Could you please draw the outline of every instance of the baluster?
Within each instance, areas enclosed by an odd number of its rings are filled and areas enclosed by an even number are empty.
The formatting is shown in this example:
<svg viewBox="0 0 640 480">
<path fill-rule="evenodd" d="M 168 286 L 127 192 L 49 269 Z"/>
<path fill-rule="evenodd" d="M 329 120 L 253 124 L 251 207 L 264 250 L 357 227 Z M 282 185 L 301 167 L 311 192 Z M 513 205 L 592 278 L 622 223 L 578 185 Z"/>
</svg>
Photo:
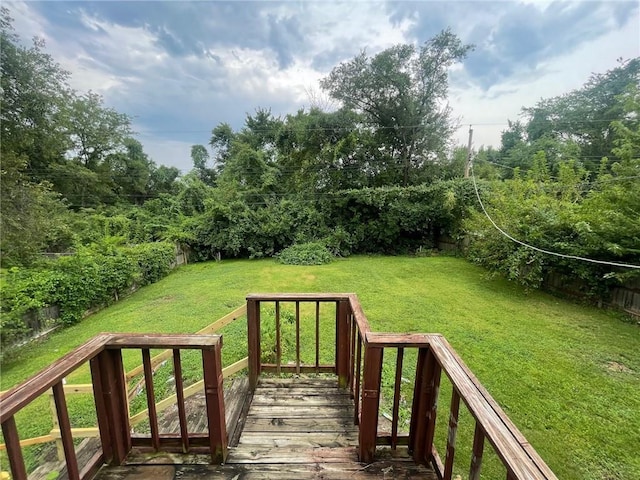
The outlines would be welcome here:
<svg viewBox="0 0 640 480">
<path fill-rule="evenodd" d="M 98 355 L 101 385 L 99 389 L 102 396 L 110 440 L 110 445 L 105 449 L 103 443 L 103 449 L 106 458 L 111 457 L 110 465 L 121 465 L 131 449 L 131 436 L 127 403 L 127 393 L 123 367 L 121 349 L 106 349 Z M 98 401 L 95 405 L 98 409 Z"/>
<path fill-rule="evenodd" d="M 276 326 L 276 364 L 277 374 L 280 375 L 281 373 L 281 330 L 280 307 L 280 302 L 276 300 L 275 304 Z"/>
<path fill-rule="evenodd" d="M 397 350 L 395 383 L 394 386 L 394 395 L 392 415 L 391 445 L 391 449 L 395 450 L 397 445 L 399 410 L 399 406 L 401 394 L 401 385 L 403 362 L 404 348 L 400 347 Z"/>
<path fill-rule="evenodd" d="M 174 374 L 176 393 L 178 413 L 182 446 L 183 453 L 187 453 L 189 450 L 189 442 L 188 427 L 185 406 L 184 391 L 182 374 L 180 350 L 178 349 L 173 349 L 173 354 Z"/>
<path fill-rule="evenodd" d="M 295 305 L 295 312 L 296 334 L 296 374 L 300 374 L 300 302 L 296 300 Z"/>
<path fill-rule="evenodd" d="M 356 350 L 355 346 L 356 340 L 356 324 L 354 316 L 351 314 L 349 315 L 350 333 L 350 353 L 349 376 L 349 390 L 352 396 L 354 392 L 354 382 L 355 378 L 354 374 L 355 366 L 355 358 Z"/>
<path fill-rule="evenodd" d="M 53 429 L 60 431 L 60 426 L 58 420 L 56 410 L 56 406 L 52 390 L 49 397 L 49 406 L 53 425 Z M 65 460 L 63 444 L 60 438 L 56 438 L 55 442 L 58 461 L 62 462 Z"/>
<path fill-rule="evenodd" d="M 450 412 L 449 427 L 447 441 L 447 446 L 444 470 L 444 480 L 450 480 L 452 477 L 454 457 L 455 455 L 455 447 L 457 431 L 460 400 L 460 396 L 454 386 L 452 393 Z"/>
<path fill-rule="evenodd" d="M 433 441 L 437 409 L 437 403 L 441 369 L 435 357 L 428 348 L 419 349 L 412 413 L 409 446 L 410 450 L 416 463 L 427 463 L 432 459 Z"/>
<path fill-rule="evenodd" d="M 478 422 L 476 422 L 474 437 L 470 470 L 469 479 L 472 480 L 480 480 L 480 474 L 482 462 L 484 443 L 485 436 L 483 431 Z"/>
<path fill-rule="evenodd" d="M 53 395 L 55 403 L 58 422 L 60 427 L 61 439 L 63 446 L 67 471 L 70 480 L 79 480 L 80 476 L 71 432 L 71 428 L 63 386 L 61 381 L 53 385 Z"/>
<path fill-rule="evenodd" d="M 319 372 L 319 365 L 320 359 L 319 355 L 320 349 L 319 350 L 320 332 L 320 302 L 316 300 L 315 319 L 315 369 L 317 375 Z"/>
<path fill-rule="evenodd" d="M 158 423 L 155 399 L 153 377 L 153 371 L 150 358 L 150 349 L 144 348 L 142 352 L 145 386 L 147 401 L 151 434 L 152 445 L 156 453 L 160 448 L 160 444 Z"/>
<path fill-rule="evenodd" d="M 360 404 L 361 400 L 360 398 L 361 376 L 362 349 L 362 340 L 359 333 L 356 331 L 357 341 L 357 354 L 355 380 L 355 395 L 354 424 L 357 425 L 360 423 Z"/>
<path fill-rule="evenodd" d="M 27 475 L 21 448 L 20 441 L 14 417 L 12 416 L 4 421 L 1 426 L 3 435 L 7 450 L 7 454 L 10 466 L 11 473 L 14 480 L 27 480 Z"/>
<path fill-rule="evenodd" d="M 338 301 L 336 307 L 336 371 L 340 388 L 346 388 L 349 383 L 349 348 L 350 342 L 349 333 L 349 306 L 348 301 Z"/>
</svg>

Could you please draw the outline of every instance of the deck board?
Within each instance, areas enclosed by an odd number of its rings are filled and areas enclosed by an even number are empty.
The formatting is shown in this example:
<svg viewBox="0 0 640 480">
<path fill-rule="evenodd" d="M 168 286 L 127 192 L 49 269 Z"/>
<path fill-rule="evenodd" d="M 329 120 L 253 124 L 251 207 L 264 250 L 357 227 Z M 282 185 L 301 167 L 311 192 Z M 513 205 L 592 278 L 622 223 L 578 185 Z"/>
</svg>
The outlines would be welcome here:
<svg viewBox="0 0 640 480">
<path fill-rule="evenodd" d="M 348 391 L 339 389 L 336 379 L 303 377 L 299 378 L 261 378 L 246 416 L 237 445 L 231 445 L 225 465 L 208 465 L 208 455 L 147 454 L 133 453 L 128 457 L 126 466 L 103 468 L 97 478 L 101 480 L 131 480 L 139 478 L 154 478 L 158 480 L 178 478 L 188 480 L 199 478 L 216 479 L 253 479 L 257 480 L 277 478 L 281 480 L 306 479 L 374 479 L 378 478 L 435 479 L 433 471 L 423 466 L 415 465 L 403 450 L 380 455 L 376 462 L 368 465 L 357 462 L 358 427 L 353 424 L 354 407 Z"/>
</svg>

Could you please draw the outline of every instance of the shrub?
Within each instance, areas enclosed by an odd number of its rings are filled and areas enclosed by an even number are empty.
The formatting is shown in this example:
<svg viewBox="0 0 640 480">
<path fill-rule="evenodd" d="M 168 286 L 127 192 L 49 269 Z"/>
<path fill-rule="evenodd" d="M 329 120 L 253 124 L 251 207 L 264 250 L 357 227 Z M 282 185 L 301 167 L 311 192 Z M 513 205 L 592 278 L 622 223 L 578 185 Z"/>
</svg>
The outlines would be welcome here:
<svg viewBox="0 0 640 480">
<path fill-rule="evenodd" d="M 324 244 L 320 242 L 308 242 L 310 243 L 296 244 L 282 250 L 277 256 L 278 260 L 283 264 L 296 265 L 317 265 L 329 263 L 332 261 L 333 257 L 332 255 Z"/>
</svg>

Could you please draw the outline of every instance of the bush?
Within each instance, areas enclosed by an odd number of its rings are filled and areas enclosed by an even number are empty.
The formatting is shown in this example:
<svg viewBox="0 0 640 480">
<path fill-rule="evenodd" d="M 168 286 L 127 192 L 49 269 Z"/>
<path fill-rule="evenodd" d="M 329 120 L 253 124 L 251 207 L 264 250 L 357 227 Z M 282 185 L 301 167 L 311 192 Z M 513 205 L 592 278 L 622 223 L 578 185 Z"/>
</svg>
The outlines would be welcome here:
<svg viewBox="0 0 640 480">
<path fill-rule="evenodd" d="M 69 325 L 79 322 L 89 309 L 106 305 L 128 291 L 134 284 L 143 285 L 155 282 L 168 274 L 175 259 L 174 245 L 167 242 L 144 244 L 127 247 L 118 247 L 111 241 L 104 241 L 89 247 L 80 247 L 75 255 L 62 257 L 55 261 L 47 262 L 37 269 L 12 269 L 3 277 L 2 294 L 0 303 L 1 323 L 0 340 L 2 345 L 10 344 L 29 332 L 24 319 L 26 314 L 35 312 L 44 307 L 56 305 L 59 307 L 59 322 L 65 325 Z"/>
<path fill-rule="evenodd" d="M 277 256 L 278 260 L 283 264 L 296 265 L 317 265 L 329 263 L 332 261 L 333 257 L 332 255 L 324 244 L 319 242 L 308 242 L 310 243 L 296 244 L 282 250 Z"/>
</svg>

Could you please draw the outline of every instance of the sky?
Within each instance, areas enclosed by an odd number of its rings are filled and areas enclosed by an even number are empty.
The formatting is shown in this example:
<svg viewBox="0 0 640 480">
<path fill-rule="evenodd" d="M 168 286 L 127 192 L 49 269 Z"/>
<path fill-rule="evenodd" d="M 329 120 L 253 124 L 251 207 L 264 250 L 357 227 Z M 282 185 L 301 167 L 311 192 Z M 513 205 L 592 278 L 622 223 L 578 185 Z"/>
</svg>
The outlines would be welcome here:
<svg viewBox="0 0 640 480">
<path fill-rule="evenodd" d="M 191 169 L 190 148 L 194 143 L 207 145 L 212 129 L 223 121 L 240 130 L 246 116 L 259 108 L 270 108 L 274 115 L 285 115 L 314 105 L 329 109 L 338 107 L 319 87 L 319 80 L 328 75 L 332 68 L 365 50 L 370 55 L 400 43 L 421 44 L 449 26 L 464 42 L 476 45 L 465 61 L 450 68 L 448 101 L 460 125 L 454 140 L 466 146 L 469 126 L 473 125 L 473 147 L 497 145 L 509 119 L 518 120 L 522 107 L 531 106 L 541 99 L 560 95 L 583 85 L 592 73 L 603 73 L 616 66 L 619 58 L 627 59 L 640 56 L 640 1 L 611 1 L 553 2 L 541 1 L 358 1 L 340 2 L 318 1 L 94 1 L 3 1 L 14 19 L 14 28 L 25 42 L 35 36 L 45 39 L 47 52 L 71 74 L 70 85 L 82 93 L 90 90 L 102 95 L 107 106 L 131 116 L 136 136 L 155 163 L 176 166 L 186 173 Z"/>
</svg>

